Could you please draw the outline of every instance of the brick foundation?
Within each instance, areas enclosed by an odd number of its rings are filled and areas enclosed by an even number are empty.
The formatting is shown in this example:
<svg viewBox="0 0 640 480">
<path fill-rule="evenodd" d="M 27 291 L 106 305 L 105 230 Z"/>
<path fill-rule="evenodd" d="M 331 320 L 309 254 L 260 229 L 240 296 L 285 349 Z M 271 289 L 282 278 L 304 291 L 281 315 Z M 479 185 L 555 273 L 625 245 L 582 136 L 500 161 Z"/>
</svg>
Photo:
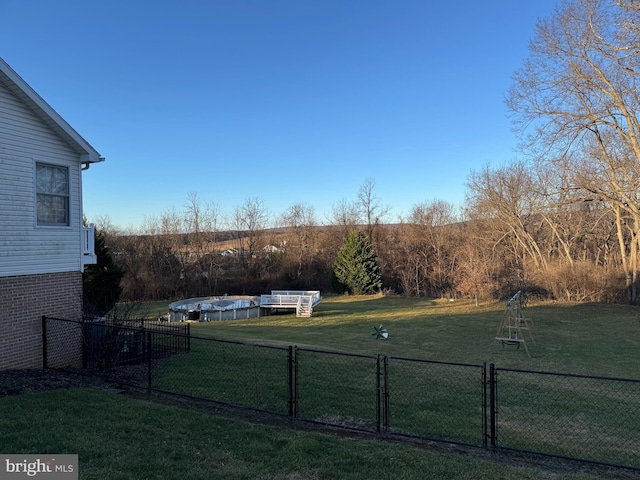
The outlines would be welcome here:
<svg viewBox="0 0 640 480">
<path fill-rule="evenodd" d="M 42 326 L 41 317 L 44 315 L 72 320 L 80 320 L 82 316 L 82 272 L 66 272 L 62 273 L 5 277 L 0 277 L 0 370 L 32 368 L 42 368 Z"/>
</svg>

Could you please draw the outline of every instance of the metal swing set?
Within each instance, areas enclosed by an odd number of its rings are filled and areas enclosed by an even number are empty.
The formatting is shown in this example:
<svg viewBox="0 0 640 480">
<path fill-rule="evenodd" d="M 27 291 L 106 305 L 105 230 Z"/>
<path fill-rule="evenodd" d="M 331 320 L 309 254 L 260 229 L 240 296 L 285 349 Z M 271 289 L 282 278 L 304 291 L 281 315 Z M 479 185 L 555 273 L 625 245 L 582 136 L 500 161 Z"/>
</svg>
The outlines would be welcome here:
<svg viewBox="0 0 640 480">
<path fill-rule="evenodd" d="M 532 335 L 529 323 L 523 314 L 524 304 L 524 296 L 522 291 L 518 291 L 512 298 L 507 301 L 504 315 L 496 335 L 496 341 L 501 341 L 503 346 L 514 345 L 518 348 L 522 345 L 530 358 L 530 355 L 525 338 L 525 331 L 531 344 L 536 345 Z"/>
</svg>

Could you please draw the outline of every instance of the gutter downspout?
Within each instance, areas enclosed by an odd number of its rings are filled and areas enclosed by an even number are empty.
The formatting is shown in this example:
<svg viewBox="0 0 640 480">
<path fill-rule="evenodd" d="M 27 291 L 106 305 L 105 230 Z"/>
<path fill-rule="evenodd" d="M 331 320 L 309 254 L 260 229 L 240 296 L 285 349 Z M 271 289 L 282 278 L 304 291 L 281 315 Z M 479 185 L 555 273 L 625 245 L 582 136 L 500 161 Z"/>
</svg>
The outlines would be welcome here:
<svg viewBox="0 0 640 480">
<path fill-rule="evenodd" d="M 81 170 L 84 171 L 88 170 L 90 167 L 91 163 L 95 163 L 102 162 L 105 160 L 105 157 L 99 157 L 99 158 L 98 162 L 92 162 L 86 161 L 88 162 L 83 162 L 82 165 Z"/>
</svg>

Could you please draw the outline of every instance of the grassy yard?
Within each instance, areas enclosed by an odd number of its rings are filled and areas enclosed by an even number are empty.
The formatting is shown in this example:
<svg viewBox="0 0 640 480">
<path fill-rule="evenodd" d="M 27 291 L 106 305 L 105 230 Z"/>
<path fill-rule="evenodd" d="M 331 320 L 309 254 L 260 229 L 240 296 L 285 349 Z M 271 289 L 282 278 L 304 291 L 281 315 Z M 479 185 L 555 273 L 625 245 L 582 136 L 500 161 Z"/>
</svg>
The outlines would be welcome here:
<svg viewBox="0 0 640 480">
<path fill-rule="evenodd" d="M 326 297 L 311 318 L 296 318 L 293 313 L 241 320 L 191 324 L 191 353 L 163 360 L 154 373 L 154 388 L 284 414 L 288 412 L 287 346 L 298 345 L 297 418 L 372 430 L 376 420 L 375 358 L 378 353 L 389 356 L 390 400 L 390 432 L 476 445 L 482 444 L 482 405 L 481 368 L 473 366 L 493 362 L 499 369 L 499 437 L 501 446 L 624 464 L 640 465 L 640 422 L 627 412 L 640 410 L 640 383 L 607 382 L 548 375 L 512 373 L 505 369 L 571 373 L 606 377 L 639 378 L 637 350 L 640 345 L 640 324 L 637 307 L 617 305 L 533 304 L 523 311 L 532 329 L 533 342 L 527 336 L 529 353 L 494 340 L 504 312 L 504 303 L 476 305 L 467 301 L 448 301 L 377 296 L 373 297 Z M 375 340 L 374 327 L 381 324 L 390 331 L 388 340 Z M 349 352 L 361 357 L 321 354 L 314 350 Z M 415 361 L 409 359 L 464 363 L 466 367 Z M 163 311 L 162 303 L 149 307 L 152 317 Z M 246 342 L 242 346 L 224 341 Z"/>
<path fill-rule="evenodd" d="M 294 314 L 275 315 L 254 319 L 192 324 L 192 350 L 188 356 L 171 358 L 157 371 L 153 386 L 169 391 L 287 414 L 286 345 L 298 344 L 298 419 L 348 425 L 367 430 L 376 429 L 376 353 L 389 355 L 390 431 L 482 446 L 482 379 L 480 367 L 465 367 L 409 361 L 415 359 L 472 364 L 495 363 L 496 367 L 629 378 L 638 378 L 638 352 L 640 330 L 636 307 L 616 305 L 574 305 L 542 304 L 529 306 L 524 313 L 533 330 L 528 356 L 524 348 L 505 347 L 494 339 L 505 308 L 499 303 L 476 306 L 472 302 L 380 297 L 332 297 L 324 299 L 312 318 L 296 318 Z M 640 464 L 637 434 L 640 424 L 624 413 L 640 409 L 640 383 L 618 383 L 548 376 L 515 374 L 499 371 L 500 399 L 499 433 L 501 445 L 613 462 Z M 203 340 L 207 337 L 282 348 L 268 349 Z M 390 331 L 388 340 L 375 340 L 373 327 L 382 324 Z M 355 353 L 364 357 L 318 354 L 315 349 Z"/>
<path fill-rule="evenodd" d="M 520 479 L 581 479 L 610 478 L 609 474 L 581 473 L 554 463 L 533 466 L 496 461 L 488 456 L 462 455 L 442 448 L 434 449 L 369 439 L 345 438 L 319 433 L 248 422 L 196 410 L 158 403 L 92 388 L 79 388 L 12 396 L 0 398 L 0 451 L 6 454 L 74 453 L 79 455 L 80 478 L 85 480 L 200 479 L 272 479 L 276 480 L 329 479 Z"/>
<path fill-rule="evenodd" d="M 494 339 L 504 311 L 504 303 L 483 304 L 478 307 L 471 301 L 448 301 L 394 297 L 325 297 L 311 318 L 296 318 L 294 314 L 275 315 L 253 319 L 192 324 L 191 335 L 277 345 L 297 345 L 371 355 L 382 353 L 392 356 L 466 363 L 494 363 L 501 368 L 516 368 L 621 377 L 640 378 L 640 361 L 637 353 L 640 346 L 640 324 L 638 307 L 618 305 L 568 304 L 535 304 L 525 308 L 524 313 L 532 327 L 534 344 L 528 341 L 529 358 L 523 348 L 504 346 Z M 381 324 L 389 330 L 389 339 L 384 341 L 373 339 L 374 327 Z M 154 304 L 154 310 L 162 311 L 162 304 Z"/>
</svg>

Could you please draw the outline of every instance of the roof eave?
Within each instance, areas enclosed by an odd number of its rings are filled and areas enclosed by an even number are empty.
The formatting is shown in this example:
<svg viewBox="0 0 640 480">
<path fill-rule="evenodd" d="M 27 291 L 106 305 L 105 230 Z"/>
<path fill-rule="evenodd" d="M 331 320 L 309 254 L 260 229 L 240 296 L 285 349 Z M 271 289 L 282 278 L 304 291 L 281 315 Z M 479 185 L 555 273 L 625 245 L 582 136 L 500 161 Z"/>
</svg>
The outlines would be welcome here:
<svg viewBox="0 0 640 480">
<path fill-rule="evenodd" d="M 80 155 L 80 162 L 84 164 L 101 162 L 106 160 L 79 134 L 41 97 L 0 57 L 0 83 L 4 84 L 12 93 L 22 101 L 48 126 L 70 145 Z"/>
</svg>

